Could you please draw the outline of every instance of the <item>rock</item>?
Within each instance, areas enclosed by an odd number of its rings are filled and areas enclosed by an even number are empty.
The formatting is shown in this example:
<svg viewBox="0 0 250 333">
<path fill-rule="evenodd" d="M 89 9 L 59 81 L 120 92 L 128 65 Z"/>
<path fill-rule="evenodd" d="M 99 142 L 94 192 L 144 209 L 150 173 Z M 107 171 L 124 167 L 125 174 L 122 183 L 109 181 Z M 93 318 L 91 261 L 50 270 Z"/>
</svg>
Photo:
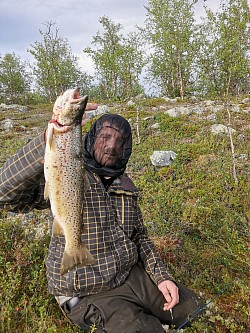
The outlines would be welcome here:
<svg viewBox="0 0 250 333">
<path fill-rule="evenodd" d="M 164 112 L 166 114 L 168 114 L 173 117 L 176 117 L 184 115 L 189 115 L 193 113 L 197 114 L 201 114 L 205 112 L 205 111 L 204 107 L 198 106 L 194 106 L 190 105 L 192 106 L 179 106 L 171 109 Z"/>
<path fill-rule="evenodd" d="M 238 157 L 239 160 L 246 161 L 248 160 L 248 154 L 240 154 Z"/>
<path fill-rule="evenodd" d="M 233 129 L 233 128 L 225 126 L 226 125 L 219 124 L 215 124 L 211 126 L 211 132 L 214 134 L 225 134 L 229 135 L 229 130 L 232 134 L 236 132 L 237 131 Z"/>
<path fill-rule="evenodd" d="M 163 99 L 167 102 L 172 103 L 176 103 L 178 99 L 179 98 L 176 98 L 172 99 L 167 97 L 163 97 Z"/>
<path fill-rule="evenodd" d="M 209 108 L 211 112 L 216 113 L 223 110 L 224 107 L 221 105 L 220 106 L 216 106 L 216 107 Z"/>
<path fill-rule="evenodd" d="M 155 166 L 161 167 L 169 165 L 171 165 L 176 157 L 176 153 L 175 153 L 172 151 L 154 151 L 152 155 L 150 157 L 151 163 Z"/>
<path fill-rule="evenodd" d="M 247 137 L 243 134 L 239 134 L 237 137 L 238 140 L 241 141 L 247 141 Z"/>
<path fill-rule="evenodd" d="M 199 102 L 199 99 L 195 96 L 191 96 L 190 99 L 192 102 Z"/>
<path fill-rule="evenodd" d="M 215 115 L 214 113 L 212 114 L 207 116 L 206 119 L 210 121 L 216 121 L 217 119 L 216 113 Z"/>
<path fill-rule="evenodd" d="M 14 125 L 14 121 L 11 119 L 6 119 L 2 121 L 0 122 L 2 123 L 0 123 L 3 130 L 9 132 L 7 131 L 11 131 L 11 129 L 12 129 Z"/>
<path fill-rule="evenodd" d="M 191 108 L 192 113 L 201 114 L 205 112 L 203 111 L 205 111 L 203 107 L 199 106 L 193 106 L 195 107 L 191 107 Z"/>
<path fill-rule="evenodd" d="M 135 106 L 136 104 L 134 101 L 130 100 L 127 102 L 127 106 Z"/>
<path fill-rule="evenodd" d="M 244 113 L 250 114 L 250 107 L 248 107 L 242 110 Z"/>
<path fill-rule="evenodd" d="M 176 107 L 171 109 L 164 112 L 164 114 L 167 114 L 172 117 L 177 117 L 183 115 L 188 115 L 192 113 L 191 109 L 190 109 L 186 107 L 180 106 L 181 107 Z"/>
<path fill-rule="evenodd" d="M 215 104 L 215 101 L 209 100 L 207 100 L 202 103 L 206 106 L 211 106 Z"/>
<path fill-rule="evenodd" d="M 155 123 L 150 127 L 153 129 L 159 129 L 160 128 L 160 124 L 159 123 Z"/>
<path fill-rule="evenodd" d="M 27 111 L 27 107 L 26 106 L 22 106 L 17 104 L 6 105 L 8 104 L 1 103 L 0 105 L 0 109 L 5 110 L 14 110 L 22 112 L 26 112 Z"/>
<path fill-rule="evenodd" d="M 168 325 L 162 325 L 163 328 L 166 333 L 169 332 L 171 331 L 169 331 L 170 327 L 169 325 Z"/>
<path fill-rule="evenodd" d="M 241 111 L 240 107 L 238 106 L 240 105 L 234 105 L 231 109 L 232 112 L 236 112 L 237 113 Z"/>
<path fill-rule="evenodd" d="M 246 104 L 250 103 L 250 98 L 244 98 L 241 102 L 242 104 Z"/>
<path fill-rule="evenodd" d="M 142 119 L 143 121 L 154 120 L 155 116 L 150 116 L 146 117 Z"/>
</svg>

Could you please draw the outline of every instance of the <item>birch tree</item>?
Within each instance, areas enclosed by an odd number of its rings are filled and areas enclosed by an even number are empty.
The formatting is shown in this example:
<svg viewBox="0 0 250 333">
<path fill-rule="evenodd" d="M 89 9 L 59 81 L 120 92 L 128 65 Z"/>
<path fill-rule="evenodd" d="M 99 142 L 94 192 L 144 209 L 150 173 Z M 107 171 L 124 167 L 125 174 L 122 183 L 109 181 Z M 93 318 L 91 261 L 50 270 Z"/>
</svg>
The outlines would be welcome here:
<svg viewBox="0 0 250 333">
<path fill-rule="evenodd" d="M 14 53 L 8 53 L 1 57 L 0 58 L 0 97 L 1 101 L 5 102 L 16 103 L 25 103 L 26 97 L 29 92 L 32 78 L 30 73 L 28 69 L 28 62 L 22 61 L 20 57 Z"/>
<path fill-rule="evenodd" d="M 67 39 L 60 37 L 59 30 L 55 27 L 55 23 L 48 22 L 44 24 L 45 26 L 45 30 L 40 30 L 40 34 L 43 39 L 34 43 L 28 51 L 30 53 L 34 56 L 36 62 L 33 68 L 34 74 L 38 88 L 41 94 L 46 96 L 50 102 L 53 102 L 60 93 L 65 90 L 77 86 L 83 87 L 82 86 L 89 82 L 89 78 L 86 73 L 82 72 L 77 62 L 77 57 L 72 54 L 71 48 L 68 43 Z M 85 85 L 85 90 L 88 90 Z"/>
<path fill-rule="evenodd" d="M 247 0 L 222 0 L 220 4 L 220 8 L 218 12 L 214 13 L 210 10 L 206 8 L 206 12 L 207 16 L 200 28 L 200 46 L 199 55 L 197 63 L 197 68 L 199 68 L 199 89 L 205 93 L 212 95 L 238 95 L 242 93 L 246 93 L 250 88 L 250 51 L 249 47 L 250 43 L 250 10 Z"/>
<path fill-rule="evenodd" d="M 85 53 L 92 58 L 94 64 L 96 76 L 101 92 L 102 98 L 122 98 L 122 99 L 133 96 L 142 90 L 139 79 L 143 66 L 143 53 L 141 49 L 141 45 L 139 36 L 136 32 L 130 33 L 126 38 L 122 33 L 123 28 L 121 24 L 113 22 L 108 17 L 104 16 L 99 19 L 103 29 L 102 33 L 99 30 L 94 37 L 92 42 L 93 48 L 89 47 L 84 49 Z"/>
<path fill-rule="evenodd" d="M 195 53 L 194 34 L 194 24 L 193 1 L 185 0 L 150 0 L 146 8 L 147 14 L 145 29 L 144 31 L 148 41 L 152 48 L 152 51 L 149 58 L 148 79 L 159 89 L 162 94 L 166 94 L 173 97 L 178 96 L 182 98 L 188 91 L 189 84 L 192 80 L 192 64 Z"/>
</svg>

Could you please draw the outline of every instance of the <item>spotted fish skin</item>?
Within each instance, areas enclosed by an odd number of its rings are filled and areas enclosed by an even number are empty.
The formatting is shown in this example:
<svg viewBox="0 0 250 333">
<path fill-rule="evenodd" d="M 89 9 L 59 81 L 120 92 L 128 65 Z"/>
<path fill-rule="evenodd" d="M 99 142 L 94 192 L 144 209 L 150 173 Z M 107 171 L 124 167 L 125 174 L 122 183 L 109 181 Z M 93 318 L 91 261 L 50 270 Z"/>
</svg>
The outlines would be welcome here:
<svg viewBox="0 0 250 333">
<path fill-rule="evenodd" d="M 82 219 L 84 190 L 85 185 L 85 170 L 83 165 L 82 152 L 82 135 L 81 122 L 88 98 L 87 96 L 79 98 L 79 89 L 70 89 L 57 99 L 53 112 L 53 119 L 48 123 L 46 144 L 44 161 L 45 187 L 44 198 L 49 198 L 54 219 L 52 232 L 54 236 L 65 236 L 65 247 L 62 260 L 60 272 L 62 276 L 77 266 L 82 266 L 94 263 L 94 258 L 85 246 L 81 242 L 81 235 L 83 231 Z"/>
</svg>

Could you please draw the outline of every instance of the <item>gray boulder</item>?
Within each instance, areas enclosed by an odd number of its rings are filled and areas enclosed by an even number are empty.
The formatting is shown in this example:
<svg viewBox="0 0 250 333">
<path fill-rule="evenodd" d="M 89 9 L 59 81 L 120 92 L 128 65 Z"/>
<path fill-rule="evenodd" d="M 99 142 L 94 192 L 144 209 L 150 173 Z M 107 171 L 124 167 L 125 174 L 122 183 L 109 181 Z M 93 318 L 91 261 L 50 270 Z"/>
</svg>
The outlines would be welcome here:
<svg viewBox="0 0 250 333">
<path fill-rule="evenodd" d="M 176 157 L 176 153 L 175 153 L 172 151 L 154 151 L 152 155 L 150 157 L 151 162 L 154 166 L 161 167 L 171 165 Z"/>
<path fill-rule="evenodd" d="M 14 121 L 11 119 L 3 119 L 5 120 L 1 121 L 1 124 L 0 122 L 2 130 L 7 131 L 7 132 L 12 130 L 12 129 L 14 125 Z"/>
<path fill-rule="evenodd" d="M 27 111 L 27 107 L 25 106 L 20 105 L 16 104 L 6 105 L 8 104 L 2 103 L 0 105 L 0 109 L 3 110 L 13 110 L 21 112 L 25 112 Z"/>
<path fill-rule="evenodd" d="M 197 106 L 179 106 L 174 108 L 173 108 L 164 112 L 164 114 L 168 114 L 169 116 L 176 117 L 184 115 L 189 115 L 193 113 L 197 114 L 201 114 L 205 111 L 203 107 Z"/>
<path fill-rule="evenodd" d="M 172 117 L 177 117 L 183 115 L 188 115 L 192 113 L 192 110 L 186 107 L 180 106 L 181 107 L 176 107 L 171 109 L 164 112 L 164 114 L 167 114 Z"/>
<path fill-rule="evenodd" d="M 244 98 L 241 102 L 241 103 L 246 104 L 250 103 L 250 98 Z"/>
<path fill-rule="evenodd" d="M 232 135 L 234 133 L 237 131 L 233 129 L 233 128 L 225 126 L 226 125 L 219 124 L 215 124 L 211 126 L 211 132 L 214 134 L 225 134 L 229 135 L 229 133 L 230 131 Z"/>
</svg>

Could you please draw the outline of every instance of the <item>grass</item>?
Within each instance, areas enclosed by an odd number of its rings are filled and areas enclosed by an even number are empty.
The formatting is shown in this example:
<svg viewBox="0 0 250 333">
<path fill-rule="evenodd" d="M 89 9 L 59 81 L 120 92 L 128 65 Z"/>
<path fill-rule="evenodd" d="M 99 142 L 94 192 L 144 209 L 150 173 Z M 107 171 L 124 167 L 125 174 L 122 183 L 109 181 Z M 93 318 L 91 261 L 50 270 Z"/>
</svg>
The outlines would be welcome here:
<svg viewBox="0 0 250 333">
<path fill-rule="evenodd" d="M 229 138 L 225 135 L 211 135 L 210 128 L 212 123 L 199 115 L 192 114 L 187 117 L 172 118 L 155 108 L 165 103 L 163 99 L 143 101 L 139 115 L 140 144 L 134 144 L 133 151 L 127 170 L 140 191 L 140 203 L 145 222 L 162 258 L 175 278 L 201 295 L 208 302 L 214 299 L 203 312 L 203 316 L 184 332 L 233 333 L 246 333 L 249 328 L 249 251 L 248 247 L 250 211 L 250 176 L 249 159 L 242 158 L 242 154 L 249 154 L 250 144 L 249 113 L 243 111 L 232 115 L 231 124 L 237 131 L 233 138 L 235 149 L 238 183 L 234 182 L 232 171 L 232 156 Z M 79 332 L 78 328 L 71 325 L 64 317 L 52 296 L 48 294 L 44 262 L 49 241 L 48 230 L 48 211 L 36 211 L 27 216 L 7 214 L 1 211 L 0 231 L 0 332 L 30 333 L 35 332 Z M 12 132 L 0 132 L 0 141 L 2 148 L 1 163 L 38 132 L 44 129 L 51 113 L 52 107 L 47 105 L 31 107 L 24 113 L 13 112 L 9 114 L 5 111 L 3 118 L 15 118 L 15 125 Z M 160 168 L 152 166 L 149 158 L 154 150 L 172 150 L 178 155 L 171 166 Z M 130 121 L 134 130 L 134 142 L 138 141 L 135 127 L 137 112 L 122 105 L 118 112 Z M 222 108 L 216 115 L 220 123 L 227 124 L 227 112 Z M 151 125 L 155 122 L 159 123 L 159 130 L 152 130 Z M 142 120 L 148 116 L 154 116 L 148 120 Z M 244 139 L 240 138 L 237 134 L 244 134 Z M 40 225 L 41 231 L 37 232 Z"/>
</svg>

